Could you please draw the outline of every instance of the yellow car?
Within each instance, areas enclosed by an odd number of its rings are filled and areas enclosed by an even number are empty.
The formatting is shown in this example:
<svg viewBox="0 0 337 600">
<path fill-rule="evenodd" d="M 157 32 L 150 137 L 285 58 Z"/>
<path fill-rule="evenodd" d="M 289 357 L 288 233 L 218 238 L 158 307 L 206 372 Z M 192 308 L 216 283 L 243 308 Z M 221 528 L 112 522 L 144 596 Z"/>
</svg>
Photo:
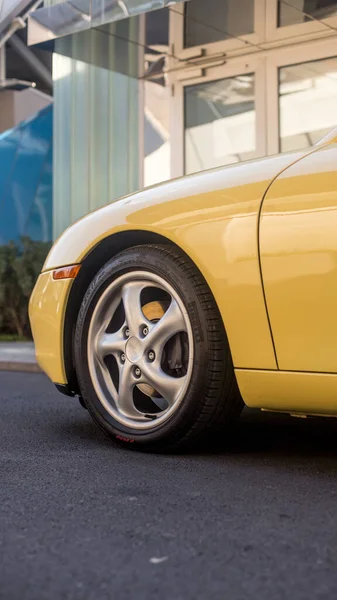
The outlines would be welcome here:
<svg viewBox="0 0 337 600">
<path fill-rule="evenodd" d="M 160 184 L 131 195 L 88 215 L 67 229 L 52 247 L 30 300 L 30 317 L 38 362 L 61 392 L 78 396 L 98 425 L 122 444 L 152 450 L 182 449 L 217 430 L 229 427 L 245 405 L 302 416 L 309 415 L 337 416 L 337 129 L 312 149 L 216 169 Z"/>
</svg>

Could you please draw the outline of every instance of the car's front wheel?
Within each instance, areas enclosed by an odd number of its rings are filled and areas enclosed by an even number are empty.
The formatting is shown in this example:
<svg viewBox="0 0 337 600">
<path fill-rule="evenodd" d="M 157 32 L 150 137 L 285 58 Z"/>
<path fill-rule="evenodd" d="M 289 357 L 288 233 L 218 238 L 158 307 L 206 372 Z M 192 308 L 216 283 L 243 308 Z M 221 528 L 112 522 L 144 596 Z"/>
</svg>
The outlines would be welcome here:
<svg viewBox="0 0 337 600">
<path fill-rule="evenodd" d="M 75 342 L 75 361 L 80 390 L 86 406 L 97 424 L 116 439 L 135 448 L 154 450 L 182 449 L 214 429 L 230 423 L 241 411 L 243 404 L 237 387 L 227 339 L 219 312 L 210 290 L 197 269 L 186 256 L 169 246 L 151 246 L 135 246 L 118 254 L 102 268 L 92 282 L 83 300 L 76 327 Z"/>
</svg>

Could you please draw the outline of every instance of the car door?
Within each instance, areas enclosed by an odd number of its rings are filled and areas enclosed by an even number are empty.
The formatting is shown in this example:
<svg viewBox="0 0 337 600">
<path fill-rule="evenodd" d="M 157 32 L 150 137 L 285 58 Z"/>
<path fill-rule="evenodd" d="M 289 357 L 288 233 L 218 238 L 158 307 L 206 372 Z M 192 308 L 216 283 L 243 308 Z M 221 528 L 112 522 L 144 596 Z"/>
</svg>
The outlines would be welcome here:
<svg viewBox="0 0 337 600">
<path fill-rule="evenodd" d="M 284 171 L 271 185 L 265 197 L 261 211 L 259 238 L 262 276 L 266 302 L 279 369 L 291 371 L 337 373 L 337 143 L 332 143 L 319 148 Z"/>
</svg>

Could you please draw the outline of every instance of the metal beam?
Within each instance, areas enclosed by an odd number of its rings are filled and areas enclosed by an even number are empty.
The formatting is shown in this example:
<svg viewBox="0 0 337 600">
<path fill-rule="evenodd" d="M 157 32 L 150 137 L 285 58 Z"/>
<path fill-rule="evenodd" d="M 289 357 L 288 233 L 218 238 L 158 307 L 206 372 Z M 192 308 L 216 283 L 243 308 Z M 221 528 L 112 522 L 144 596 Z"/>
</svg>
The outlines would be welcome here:
<svg viewBox="0 0 337 600">
<path fill-rule="evenodd" d="M 52 91 L 52 76 L 48 69 L 36 56 L 29 47 L 27 47 L 23 41 L 14 33 L 8 41 L 8 42 L 22 58 L 35 72 L 39 77 L 46 85 Z"/>
<path fill-rule="evenodd" d="M 0 82 L 5 80 L 6 78 L 6 47 L 4 44 L 1 48 L 0 46 Z"/>
<path fill-rule="evenodd" d="M 9 39 L 17 30 L 22 29 L 26 27 L 26 25 L 24 21 L 21 17 L 16 17 L 12 22 L 10 26 L 6 32 L 1 36 L 0 37 L 0 48 L 5 45 L 5 44 Z"/>
</svg>

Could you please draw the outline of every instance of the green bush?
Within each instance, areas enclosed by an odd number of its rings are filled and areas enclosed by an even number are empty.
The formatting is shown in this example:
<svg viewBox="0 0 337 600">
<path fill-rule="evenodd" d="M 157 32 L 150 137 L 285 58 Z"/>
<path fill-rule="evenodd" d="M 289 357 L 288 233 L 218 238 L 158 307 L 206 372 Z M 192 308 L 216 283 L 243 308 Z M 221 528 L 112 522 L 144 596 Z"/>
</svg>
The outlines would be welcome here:
<svg viewBox="0 0 337 600">
<path fill-rule="evenodd" d="M 33 241 L 28 237 L 23 237 L 19 243 L 10 242 L 9 244 L 0 247 L 0 335 L 16 335 L 20 337 L 31 337 L 28 315 L 28 304 L 30 296 L 47 254 L 50 248 L 50 243 Z"/>
</svg>

